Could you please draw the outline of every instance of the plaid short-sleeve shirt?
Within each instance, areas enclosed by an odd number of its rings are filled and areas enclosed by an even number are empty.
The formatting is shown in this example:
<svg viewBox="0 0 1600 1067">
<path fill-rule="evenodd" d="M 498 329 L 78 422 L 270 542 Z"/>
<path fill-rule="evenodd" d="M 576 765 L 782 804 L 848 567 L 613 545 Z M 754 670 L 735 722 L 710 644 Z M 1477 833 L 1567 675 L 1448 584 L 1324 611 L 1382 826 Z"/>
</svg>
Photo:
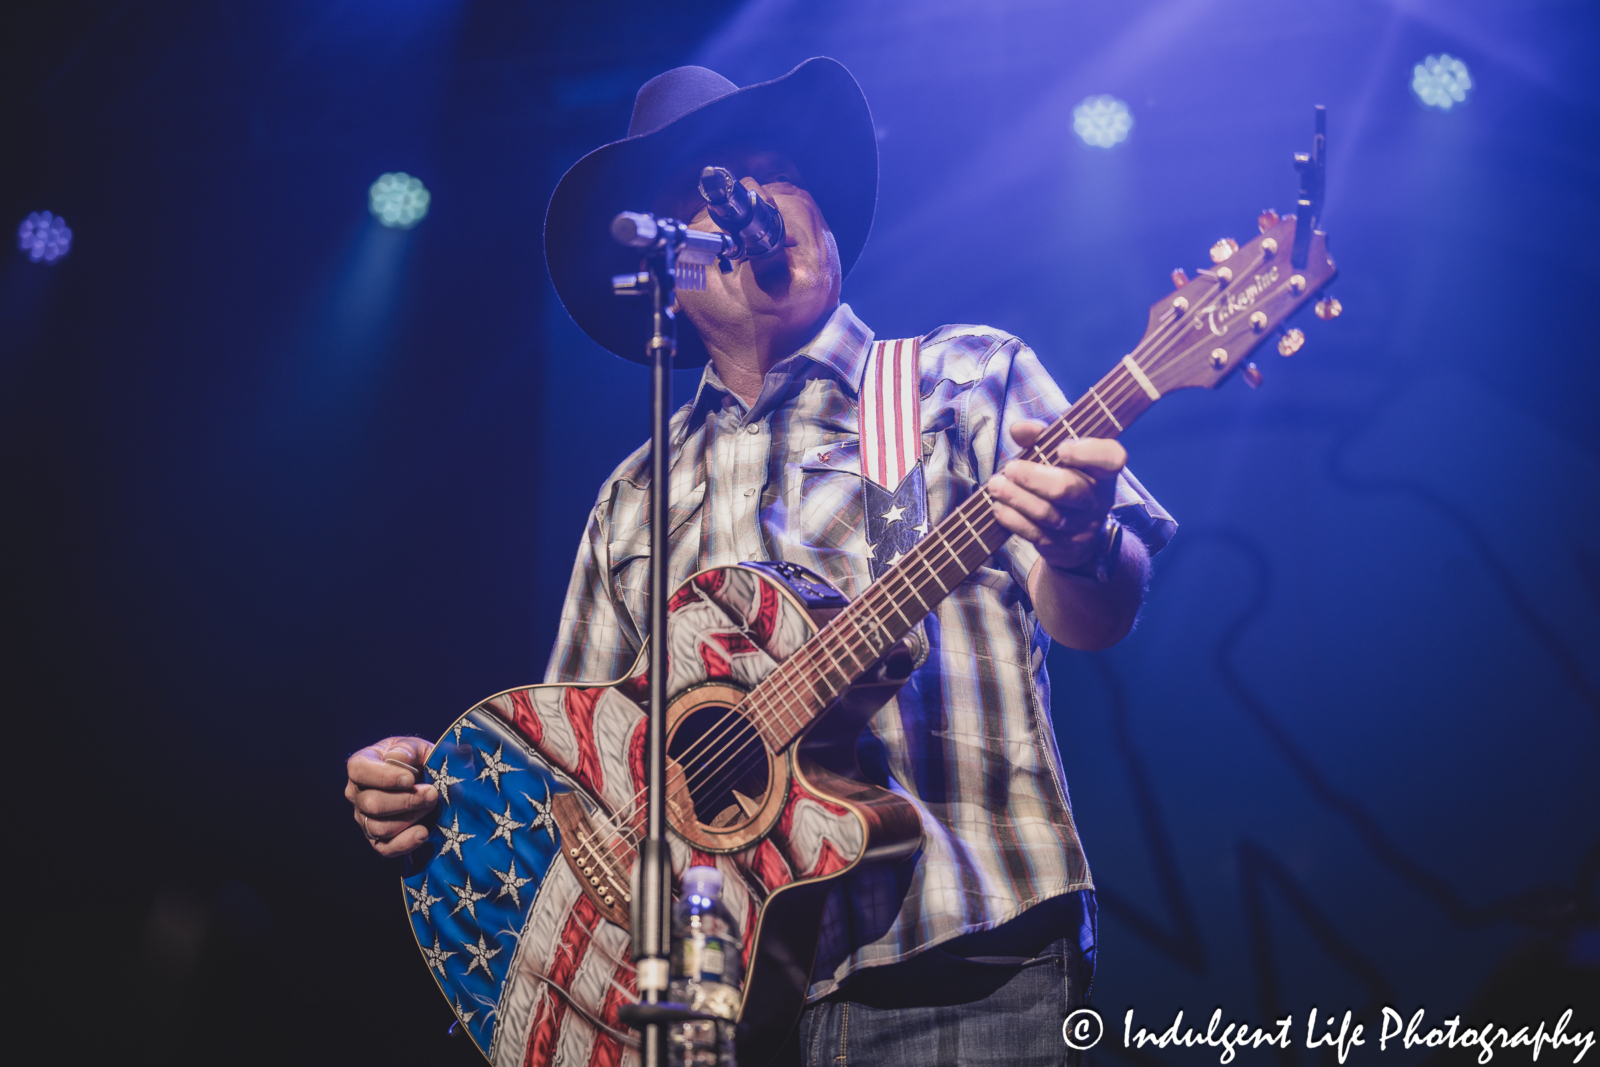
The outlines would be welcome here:
<svg viewBox="0 0 1600 1067">
<path fill-rule="evenodd" d="M 923 624 L 930 656 L 872 722 L 860 748 L 864 769 L 915 804 L 925 833 L 915 860 L 891 867 L 873 867 L 844 879 L 829 901 L 811 995 L 824 996 L 858 968 L 895 962 L 956 936 L 997 926 L 1042 900 L 1093 886 L 1078 837 L 1051 725 L 1046 637 L 1027 595 L 1027 577 L 1038 556 L 1033 546 L 1015 536 L 979 571 L 952 591 Z M 673 416 L 670 494 L 671 587 L 701 568 L 750 560 L 783 560 L 813 569 L 853 599 L 870 583 L 862 509 L 857 412 L 859 389 L 874 335 L 842 304 L 815 338 L 768 373 L 756 403 L 748 407 L 707 367 L 695 398 Z M 920 368 L 922 447 L 930 522 L 937 522 L 1019 452 L 1007 431 L 1018 420 L 1055 421 L 1069 404 L 1027 345 L 1007 333 L 981 326 L 945 326 L 922 338 Z M 602 488 L 578 553 L 546 682 L 609 682 L 633 665 L 645 637 L 649 554 L 647 447 L 622 462 Z M 1114 512 L 1154 552 L 1167 542 L 1176 524 L 1131 475 L 1122 476 Z"/>
</svg>

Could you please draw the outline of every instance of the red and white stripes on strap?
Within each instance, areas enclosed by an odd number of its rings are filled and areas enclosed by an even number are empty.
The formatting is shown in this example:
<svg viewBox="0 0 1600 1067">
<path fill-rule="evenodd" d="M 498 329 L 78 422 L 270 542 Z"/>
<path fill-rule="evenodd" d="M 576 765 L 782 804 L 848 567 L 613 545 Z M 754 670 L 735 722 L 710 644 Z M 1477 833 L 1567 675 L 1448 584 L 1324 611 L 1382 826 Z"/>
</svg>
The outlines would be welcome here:
<svg viewBox="0 0 1600 1067">
<path fill-rule="evenodd" d="M 860 457 L 863 477 L 893 492 L 921 458 L 920 404 L 918 390 L 919 339 L 913 338 L 874 342 L 863 378 L 860 407 Z"/>
</svg>

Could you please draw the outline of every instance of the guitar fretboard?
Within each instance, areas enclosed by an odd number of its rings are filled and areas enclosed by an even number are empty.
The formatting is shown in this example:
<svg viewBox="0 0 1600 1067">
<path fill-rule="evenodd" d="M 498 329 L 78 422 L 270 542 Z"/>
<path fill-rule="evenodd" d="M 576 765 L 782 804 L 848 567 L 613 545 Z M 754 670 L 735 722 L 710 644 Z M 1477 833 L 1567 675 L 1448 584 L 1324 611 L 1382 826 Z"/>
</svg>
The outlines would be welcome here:
<svg viewBox="0 0 1600 1067">
<path fill-rule="evenodd" d="M 781 750 L 962 582 L 980 568 L 1011 534 L 994 517 L 990 492 L 981 486 L 898 560 L 856 600 L 839 613 L 819 633 L 769 675 L 746 698 L 743 709 L 774 751 Z M 1115 438 L 1160 396 L 1138 363 L 1129 356 L 1074 403 L 1065 415 L 1047 428 L 1019 458 L 1059 466 L 1054 454 L 1059 443 L 1078 437 Z"/>
</svg>

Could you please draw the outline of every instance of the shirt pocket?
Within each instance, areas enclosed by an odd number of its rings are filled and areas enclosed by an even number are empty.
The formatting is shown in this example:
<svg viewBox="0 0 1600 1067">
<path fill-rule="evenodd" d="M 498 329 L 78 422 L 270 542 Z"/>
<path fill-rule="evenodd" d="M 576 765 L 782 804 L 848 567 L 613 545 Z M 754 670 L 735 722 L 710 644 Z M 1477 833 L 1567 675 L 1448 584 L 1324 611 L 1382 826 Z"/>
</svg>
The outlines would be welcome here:
<svg viewBox="0 0 1600 1067">
<path fill-rule="evenodd" d="M 785 502 L 781 539 L 824 553 L 842 550 L 864 551 L 865 543 L 861 534 L 862 516 L 859 446 L 857 438 L 844 439 L 810 447 L 782 472 L 781 500 Z"/>
<path fill-rule="evenodd" d="M 612 595 L 623 608 L 632 622 L 637 637 L 647 632 L 648 581 L 651 549 L 651 529 L 647 523 L 636 527 L 608 543 L 608 567 Z M 700 510 L 706 491 L 706 483 L 701 483 L 681 498 L 672 502 L 669 509 L 669 538 L 671 545 L 669 572 L 669 589 L 689 573 L 698 554 L 698 543 L 689 555 L 688 570 L 680 566 L 685 554 L 680 539 L 683 528 Z M 647 502 L 642 510 L 647 511 Z"/>
</svg>

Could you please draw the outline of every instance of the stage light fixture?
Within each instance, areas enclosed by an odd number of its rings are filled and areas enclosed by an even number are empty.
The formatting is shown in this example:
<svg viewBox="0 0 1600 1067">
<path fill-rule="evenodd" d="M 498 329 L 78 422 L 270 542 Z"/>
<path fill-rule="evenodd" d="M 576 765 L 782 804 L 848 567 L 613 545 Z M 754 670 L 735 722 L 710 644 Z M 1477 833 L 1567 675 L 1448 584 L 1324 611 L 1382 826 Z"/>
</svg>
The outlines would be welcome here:
<svg viewBox="0 0 1600 1067">
<path fill-rule="evenodd" d="M 1473 85 L 1467 66 L 1463 61 L 1447 54 L 1428 56 L 1415 66 L 1411 86 L 1418 99 L 1426 106 L 1447 110 L 1465 101 Z"/>
<path fill-rule="evenodd" d="M 1073 129 L 1086 145 L 1108 149 L 1127 139 L 1134 124 L 1134 120 L 1127 103 L 1110 95 L 1103 94 L 1089 97 L 1073 109 Z"/>
<path fill-rule="evenodd" d="M 387 228 L 410 229 L 419 223 L 428 213 L 431 195 L 421 180 L 402 172 L 382 174 L 369 188 L 369 208 L 373 216 Z"/>
<path fill-rule="evenodd" d="M 68 254 L 71 245 L 72 233 L 62 218 L 48 211 L 30 213 L 20 224 L 17 231 L 18 248 L 27 253 L 31 261 L 53 264 Z"/>
</svg>

